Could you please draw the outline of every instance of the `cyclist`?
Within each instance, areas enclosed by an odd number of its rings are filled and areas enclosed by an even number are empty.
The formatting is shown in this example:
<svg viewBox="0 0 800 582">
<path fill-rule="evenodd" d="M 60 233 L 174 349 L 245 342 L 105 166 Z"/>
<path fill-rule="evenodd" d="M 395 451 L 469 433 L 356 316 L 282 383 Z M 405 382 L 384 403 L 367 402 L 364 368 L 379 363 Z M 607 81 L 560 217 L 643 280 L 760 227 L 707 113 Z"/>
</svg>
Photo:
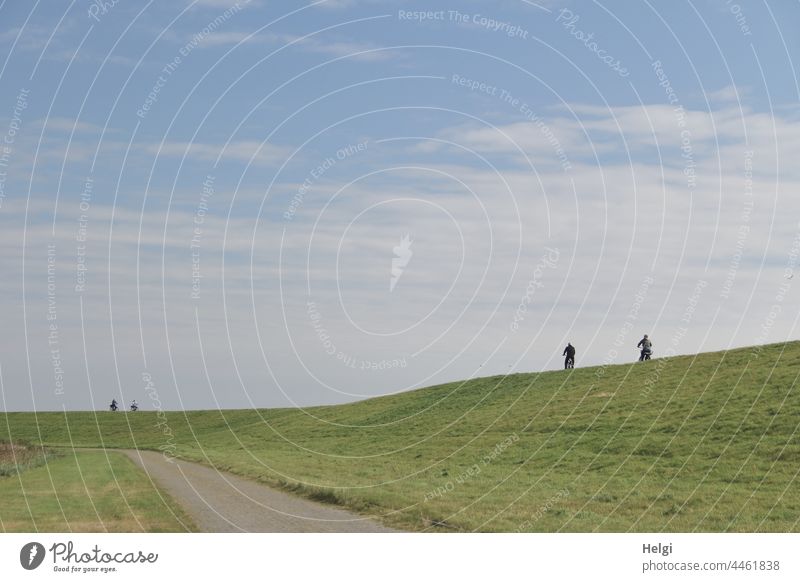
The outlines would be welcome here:
<svg viewBox="0 0 800 582">
<path fill-rule="evenodd" d="M 569 369 L 574 368 L 575 356 L 575 348 L 569 342 L 562 354 L 562 355 L 566 356 L 565 361 L 565 369 Z"/>
<path fill-rule="evenodd" d="M 649 360 L 651 356 L 652 352 L 652 342 L 645 333 L 641 341 L 637 344 L 637 348 L 640 348 L 641 350 L 639 361 Z"/>
</svg>

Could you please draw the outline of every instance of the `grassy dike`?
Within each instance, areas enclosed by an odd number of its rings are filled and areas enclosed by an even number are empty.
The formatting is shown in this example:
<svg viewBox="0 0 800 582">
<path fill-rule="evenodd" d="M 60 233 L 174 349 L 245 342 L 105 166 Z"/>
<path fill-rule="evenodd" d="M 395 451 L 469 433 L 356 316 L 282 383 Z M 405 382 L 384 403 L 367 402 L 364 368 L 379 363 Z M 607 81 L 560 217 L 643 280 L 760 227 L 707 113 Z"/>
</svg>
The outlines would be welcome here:
<svg viewBox="0 0 800 582">
<path fill-rule="evenodd" d="M 413 530 L 462 531 L 800 531 L 800 342 L 604 367 L 482 378 L 339 406 L 291 409 L 167 412 L 165 419 L 147 411 L 131 414 L 99 412 L 49 413 L 9 413 L 0 419 L 0 436 L 53 446 L 136 448 L 173 451 L 177 456 L 207 464 L 315 498 L 381 517 L 387 525 Z"/>
<path fill-rule="evenodd" d="M 36 466 L 22 467 L 18 473 L 0 478 L 0 532 L 168 532 L 194 531 L 195 527 L 175 503 L 159 493 L 144 473 L 121 453 L 97 451 L 63 451 L 47 455 L 46 461 Z"/>
</svg>

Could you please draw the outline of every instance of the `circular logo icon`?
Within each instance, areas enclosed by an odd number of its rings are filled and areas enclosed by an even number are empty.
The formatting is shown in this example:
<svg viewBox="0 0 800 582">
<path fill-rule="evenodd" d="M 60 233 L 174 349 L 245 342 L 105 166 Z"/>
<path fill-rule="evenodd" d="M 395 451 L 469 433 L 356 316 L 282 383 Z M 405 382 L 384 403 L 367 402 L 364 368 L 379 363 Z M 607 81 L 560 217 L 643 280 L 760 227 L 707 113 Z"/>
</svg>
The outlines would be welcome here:
<svg viewBox="0 0 800 582">
<path fill-rule="evenodd" d="M 20 562 L 23 568 L 27 570 L 33 570 L 40 566 L 44 559 L 46 552 L 44 546 L 37 542 L 30 542 L 23 546 L 20 552 Z"/>
</svg>

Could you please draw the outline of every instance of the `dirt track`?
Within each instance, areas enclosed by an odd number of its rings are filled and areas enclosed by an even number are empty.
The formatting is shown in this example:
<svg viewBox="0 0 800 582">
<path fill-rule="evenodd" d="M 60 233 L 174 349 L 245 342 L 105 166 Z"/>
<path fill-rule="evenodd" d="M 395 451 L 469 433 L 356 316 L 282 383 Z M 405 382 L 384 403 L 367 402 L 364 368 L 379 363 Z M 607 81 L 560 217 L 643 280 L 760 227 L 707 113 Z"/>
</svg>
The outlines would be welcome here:
<svg viewBox="0 0 800 582">
<path fill-rule="evenodd" d="M 349 512 L 290 495 L 270 488 L 256 482 L 194 463 L 175 460 L 168 462 L 162 454 L 156 452 L 129 450 L 123 452 L 146 471 L 154 482 L 180 504 L 203 532 L 364 532 L 373 533 L 394 531 L 368 519 Z"/>
</svg>

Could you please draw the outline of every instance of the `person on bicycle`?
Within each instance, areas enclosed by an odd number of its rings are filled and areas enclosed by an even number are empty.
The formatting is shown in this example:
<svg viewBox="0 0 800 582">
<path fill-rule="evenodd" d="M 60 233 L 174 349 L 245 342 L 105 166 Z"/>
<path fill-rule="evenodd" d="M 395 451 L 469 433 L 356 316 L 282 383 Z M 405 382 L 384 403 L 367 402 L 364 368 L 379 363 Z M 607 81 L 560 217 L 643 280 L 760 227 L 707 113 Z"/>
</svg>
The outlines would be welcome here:
<svg viewBox="0 0 800 582">
<path fill-rule="evenodd" d="M 639 361 L 649 360 L 652 353 L 652 343 L 649 339 L 647 334 L 644 335 L 641 341 L 637 344 L 637 348 L 640 348 L 641 350 Z"/>
<path fill-rule="evenodd" d="M 565 369 L 574 368 L 575 354 L 575 348 L 569 342 L 562 354 L 562 355 L 566 356 L 565 361 Z"/>
<path fill-rule="evenodd" d="M 110 410 L 112 411 L 116 411 L 118 408 L 117 401 L 114 399 L 112 399 L 112 401 L 110 405 Z"/>
<path fill-rule="evenodd" d="M 138 405 L 135 399 L 134 399 L 131 404 L 130 407 L 131 411 L 134 412 L 138 411 Z"/>
</svg>

